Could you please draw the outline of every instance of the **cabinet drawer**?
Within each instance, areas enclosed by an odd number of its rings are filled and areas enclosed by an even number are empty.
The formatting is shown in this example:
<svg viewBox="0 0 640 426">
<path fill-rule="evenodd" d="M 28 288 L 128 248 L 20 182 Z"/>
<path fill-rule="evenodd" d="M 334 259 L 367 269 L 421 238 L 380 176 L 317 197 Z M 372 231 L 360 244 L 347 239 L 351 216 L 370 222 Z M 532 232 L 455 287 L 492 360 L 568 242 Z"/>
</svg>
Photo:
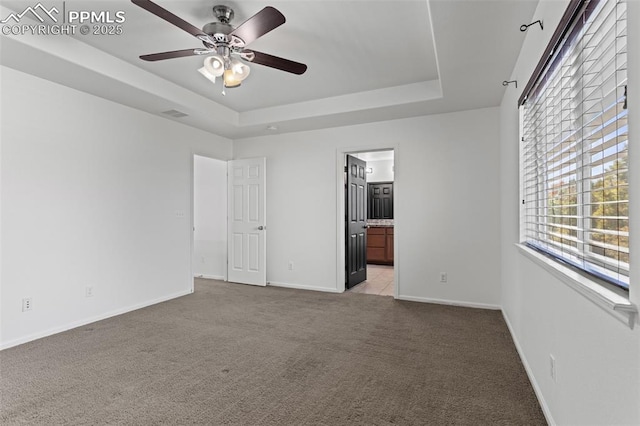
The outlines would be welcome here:
<svg viewBox="0 0 640 426">
<path fill-rule="evenodd" d="M 383 227 L 369 227 L 367 231 L 368 235 L 384 235 L 385 233 L 385 228 Z"/>
</svg>

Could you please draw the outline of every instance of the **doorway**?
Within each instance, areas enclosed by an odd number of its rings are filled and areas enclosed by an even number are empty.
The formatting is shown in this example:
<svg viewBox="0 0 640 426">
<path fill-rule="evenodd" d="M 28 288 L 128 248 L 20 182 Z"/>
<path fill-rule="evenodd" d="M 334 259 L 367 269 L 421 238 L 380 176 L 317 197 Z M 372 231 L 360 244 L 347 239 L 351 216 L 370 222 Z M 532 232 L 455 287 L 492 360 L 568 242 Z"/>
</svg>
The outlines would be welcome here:
<svg viewBox="0 0 640 426">
<path fill-rule="evenodd" d="M 339 153 L 340 169 L 345 171 L 339 179 L 339 197 L 343 198 L 339 210 L 339 231 L 342 235 L 342 250 L 338 250 L 339 255 L 338 264 L 342 271 L 342 282 L 338 282 L 338 291 L 342 289 L 341 283 L 345 291 L 398 297 L 398 290 L 397 258 L 394 205 L 396 199 L 395 152 L 393 147 L 388 149 L 364 150 Z M 363 203 L 360 196 L 364 192 L 364 212 L 359 211 Z"/>
<path fill-rule="evenodd" d="M 227 256 L 227 162 L 203 156 L 193 155 L 193 234 L 192 271 L 194 277 L 221 280 L 226 280 Z"/>
<path fill-rule="evenodd" d="M 224 161 L 194 154 L 192 158 L 192 170 L 191 271 L 192 277 L 229 281 L 243 284 L 266 285 L 266 190 L 265 182 L 266 162 L 265 157 Z"/>
</svg>

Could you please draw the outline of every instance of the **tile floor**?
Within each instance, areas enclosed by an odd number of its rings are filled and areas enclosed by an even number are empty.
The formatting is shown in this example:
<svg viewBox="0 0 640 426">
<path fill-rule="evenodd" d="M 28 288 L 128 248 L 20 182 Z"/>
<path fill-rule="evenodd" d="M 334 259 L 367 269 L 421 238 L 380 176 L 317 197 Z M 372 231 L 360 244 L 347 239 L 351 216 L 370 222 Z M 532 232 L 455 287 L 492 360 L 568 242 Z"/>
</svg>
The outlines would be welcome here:
<svg viewBox="0 0 640 426">
<path fill-rule="evenodd" d="M 369 264 L 367 267 L 367 280 L 348 290 L 349 291 L 356 293 L 372 294 L 386 296 L 393 296 L 394 292 L 394 266 L 374 265 Z"/>
</svg>

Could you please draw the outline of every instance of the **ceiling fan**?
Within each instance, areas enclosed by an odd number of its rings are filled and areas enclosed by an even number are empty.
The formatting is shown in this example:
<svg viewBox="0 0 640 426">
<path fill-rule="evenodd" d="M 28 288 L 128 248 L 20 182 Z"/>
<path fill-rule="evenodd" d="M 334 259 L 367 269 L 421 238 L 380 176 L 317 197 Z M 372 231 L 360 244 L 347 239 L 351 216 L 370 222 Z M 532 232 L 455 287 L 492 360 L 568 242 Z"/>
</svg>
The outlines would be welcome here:
<svg viewBox="0 0 640 426">
<path fill-rule="evenodd" d="M 245 61 L 277 69 L 299 75 L 304 73 L 308 69 L 305 64 L 282 58 L 246 48 L 247 45 L 286 22 L 281 12 L 271 6 L 267 6 L 238 26 L 234 28 L 230 23 L 234 16 L 234 11 L 229 6 L 217 5 L 212 8 L 217 21 L 206 24 L 201 30 L 153 2 L 149 0 L 130 0 L 136 5 L 193 35 L 203 43 L 204 48 L 194 48 L 143 55 L 139 58 L 146 61 L 155 61 L 197 55 L 206 55 L 203 66 L 198 71 L 214 83 L 217 76 L 223 78 L 223 87 L 237 87 L 249 75 L 250 69 L 241 59 Z"/>
</svg>

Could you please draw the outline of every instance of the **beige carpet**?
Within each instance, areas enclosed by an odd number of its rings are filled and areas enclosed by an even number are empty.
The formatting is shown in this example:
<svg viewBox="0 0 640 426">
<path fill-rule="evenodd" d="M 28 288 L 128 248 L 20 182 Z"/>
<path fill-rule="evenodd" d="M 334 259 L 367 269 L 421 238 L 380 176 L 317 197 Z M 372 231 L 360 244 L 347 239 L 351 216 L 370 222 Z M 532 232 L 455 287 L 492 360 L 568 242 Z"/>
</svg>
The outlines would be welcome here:
<svg viewBox="0 0 640 426">
<path fill-rule="evenodd" d="M 194 294 L 16 347 L 0 352 L 1 424 L 190 424 L 279 425 L 442 425 L 446 424 L 491 425 L 527 425 L 546 424 L 500 312 L 396 301 L 392 298 L 352 293 L 332 294 L 270 287 L 262 288 L 197 279 Z"/>
</svg>

